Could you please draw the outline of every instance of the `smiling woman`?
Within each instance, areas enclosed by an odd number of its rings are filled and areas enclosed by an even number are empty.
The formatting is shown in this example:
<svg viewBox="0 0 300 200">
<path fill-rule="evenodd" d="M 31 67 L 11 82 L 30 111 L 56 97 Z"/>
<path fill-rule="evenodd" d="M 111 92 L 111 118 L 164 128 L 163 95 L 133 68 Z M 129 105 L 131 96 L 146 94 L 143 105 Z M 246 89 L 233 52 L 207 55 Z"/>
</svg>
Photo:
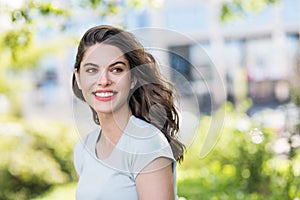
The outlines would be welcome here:
<svg viewBox="0 0 300 200">
<path fill-rule="evenodd" d="M 85 33 L 79 44 L 73 75 L 73 89 L 75 96 L 87 103 L 92 110 L 95 123 L 100 127 L 86 136 L 75 146 L 74 159 L 75 167 L 79 177 L 76 193 L 76 199 L 132 199 L 144 199 L 169 200 L 177 199 L 176 178 L 176 161 L 181 161 L 183 157 L 184 147 L 182 143 L 177 140 L 177 134 L 179 127 L 178 113 L 174 103 L 174 92 L 172 84 L 164 79 L 158 70 L 156 62 L 152 55 L 146 52 L 143 47 L 134 37 L 131 33 L 111 26 L 98 26 L 90 29 Z"/>
<path fill-rule="evenodd" d="M 127 100 L 130 90 L 134 88 L 135 81 L 131 80 L 130 69 L 128 62 L 121 51 L 117 47 L 104 44 L 97 44 L 87 50 L 86 53 L 81 62 L 82 67 L 79 70 L 75 69 L 75 75 L 78 85 L 82 92 L 84 98 L 91 107 L 97 112 L 97 116 L 110 113 L 114 113 L 115 116 L 122 116 L 122 113 L 129 113 L 129 108 Z"/>
</svg>

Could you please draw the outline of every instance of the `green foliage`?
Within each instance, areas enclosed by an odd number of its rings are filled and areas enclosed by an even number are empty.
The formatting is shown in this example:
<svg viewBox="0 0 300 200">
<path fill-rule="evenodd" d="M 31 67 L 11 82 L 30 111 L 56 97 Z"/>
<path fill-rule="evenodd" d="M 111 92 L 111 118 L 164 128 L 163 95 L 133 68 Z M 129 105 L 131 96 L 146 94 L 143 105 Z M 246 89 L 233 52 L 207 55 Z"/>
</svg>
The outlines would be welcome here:
<svg viewBox="0 0 300 200">
<path fill-rule="evenodd" d="M 0 42 L 2 51 L 9 51 L 10 55 L 5 55 L 10 57 L 12 61 L 16 61 L 18 59 L 18 55 L 25 50 L 26 50 L 31 43 L 32 41 L 32 36 L 30 31 L 24 28 L 25 29 L 11 30 L 7 31 Z"/>
<path fill-rule="evenodd" d="M 10 21 L 6 22 L 12 26 L 10 28 L 4 27 L 4 31 L 1 32 L 0 37 L 0 50 L 1 54 L 4 52 L 8 52 L 6 60 L 13 64 L 9 66 L 13 68 L 16 67 L 21 67 L 25 64 L 18 65 L 24 60 L 24 52 L 25 52 L 31 49 L 31 47 L 35 45 L 34 41 L 36 32 L 38 32 L 40 26 L 39 22 L 43 20 L 43 24 L 47 24 L 48 20 L 46 19 L 49 17 L 56 17 L 58 22 L 63 21 L 62 23 L 57 23 L 57 26 L 63 27 L 70 16 L 68 10 L 63 7 L 59 7 L 54 3 L 41 1 L 31 0 L 25 0 L 19 8 L 15 8 L 10 7 L 9 4 L 1 2 L 0 5 L 0 9 L 3 13 L 1 14 L 10 14 Z M 66 20 L 58 20 L 60 18 L 64 19 Z M 33 65 L 29 65 L 32 67 Z"/>
<path fill-rule="evenodd" d="M 29 122 L 21 121 L 9 122 L 5 121 L 1 123 L 0 134 L 0 149 L 1 153 L 0 162 L 0 189 L 0 199 L 7 200 L 14 199 L 23 200 L 28 199 L 42 193 L 52 186 L 58 184 L 63 184 L 75 180 L 75 174 L 72 163 L 73 151 L 73 147 L 75 143 L 75 138 L 72 129 L 67 125 L 56 122 L 41 121 Z"/>
<path fill-rule="evenodd" d="M 93 8 L 96 9 L 98 6 L 102 1 L 103 0 L 89 0 L 88 2 L 87 0 L 87 5 L 89 5 Z"/>
<path fill-rule="evenodd" d="M 232 1 L 226 1 L 222 4 L 221 9 L 221 14 L 220 18 L 222 22 L 226 22 L 236 18 L 243 18 L 247 13 L 252 12 L 258 12 L 265 8 L 267 6 L 271 4 L 274 4 L 279 2 L 279 0 L 234 0 Z"/>
<path fill-rule="evenodd" d="M 220 138 L 215 148 L 203 160 L 199 157 L 201 137 L 197 138 L 188 150 L 183 163 L 178 168 L 178 186 L 179 196 L 184 196 L 187 200 L 210 199 L 276 199 L 289 199 L 287 193 L 285 193 L 287 185 L 290 185 L 289 193 L 293 193 L 293 197 L 300 197 L 300 191 L 296 189 L 300 179 L 299 172 L 296 173 L 295 169 L 300 163 L 299 157 L 294 160 L 292 167 L 292 179 L 287 178 L 289 173 L 289 167 L 288 163 L 290 162 L 287 157 L 274 154 L 272 148 L 272 144 L 278 138 L 273 129 L 265 127 L 258 127 L 249 117 L 244 114 L 245 105 L 237 109 L 240 111 L 233 111 L 231 105 L 227 105 L 225 121 Z M 199 134 L 203 134 L 209 129 L 211 117 L 205 117 L 201 119 Z"/>
<path fill-rule="evenodd" d="M 69 199 L 71 200 L 75 199 L 75 194 L 76 182 L 72 182 L 72 183 L 65 184 L 63 185 L 59 185 L 55 186 L 48 191 L 42 195 L 36 198 L 32 199 L 33 200 L 69 200 Z"/>
</svg>

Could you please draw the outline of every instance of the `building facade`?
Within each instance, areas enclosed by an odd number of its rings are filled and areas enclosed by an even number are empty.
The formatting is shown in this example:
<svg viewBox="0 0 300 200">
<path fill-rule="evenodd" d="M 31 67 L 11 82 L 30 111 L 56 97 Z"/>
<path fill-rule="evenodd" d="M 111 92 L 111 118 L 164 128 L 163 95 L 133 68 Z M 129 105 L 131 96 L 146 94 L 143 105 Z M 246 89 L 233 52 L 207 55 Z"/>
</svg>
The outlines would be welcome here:
<svg viewBox="0 0 300 200">
<path fill-rule="evenodd" d="M 260 12 L 245 13 L 242 19 L 237 19 L 224 23 L 220 22 L 220 18 L 221 4 L 216 1 L 199 1 L 193 0 L 189 1 L 169 0 L 165 0 L 160 8 L 156 9 L 148 9 L 138 12 L 129 14 L 127 25 L 130 28 L 143 27 L 147 26 L 172 30 L 193 38 L 193 42 L 189 41 L 167 40 L 164 45 L 166 49 L 176 53 L 182 57 L 183 52 L 185 52 L 183 57 L 195 65 L 190 65 L 184 62 L 176 66 L 176 58 L 170 57 L 170 66 L 175 68 L 185 75 L 192 82 L 198 82 L 196 91 L 203 96 L 200 99 L 206 98 L 207 92 L 213 97 L 211 103 L 221 103 L 226 98 L 234 103 L 243 99 L 249 96 L 255 103 L 280 102 L 286 102 L 289 98 L 289 90 L 291 79 L 299 66 L 297 59 L 300 57 L 299 48 L 300 18 L 300 0 L 282 0 L 277 4 L 264 7 Z M 193 77 L 192 68 L 194 68 L 201 72 L 202 80 Z M 207 53 L 208 57 L 203 57 L 199 50 L 199 46 Z M 222 81 L 227 95 L 222 95 L 222 87 L 219 86 Z M 204 80 L 205 84 L 200 85 Z M 220 77 L 223 81 L 218 80 Z"/>
<path fill-rule="evenodd" d="M 122 22 L 126 29 L 131 30 L 158 59 L 163 72 L 167 76 L 174 82 L 182 96 L 194 99 L 193 105 L 198 104 L 201 112 L 209 113 L 220 105 L 226 100 L 236 103 L 250 97 L 255 103 L 284 102 L 289 99 L 289 88 L 292 79 L 297 80 L 294 71 L 300 71 L 299 66 L 300 0 L 282 0 L 277 4 L 265 7 L 259 12 L 246 13 L 243 18 L 225 23 L 220 22 L 220 15 L 221 5 L 218 1 L 190 0 L 186 1 L 174 0 L 163 0 L 157 9 L 151 7 L 124 13 Z M 23 108 L 26 117 L 33 113 L 37 116 L 46 115 L 65 118 L 71 118 L 74 112 L 75 101 L 72 100 L 71 81 L 71 76 L 75 55 L 75 47 L 68 47 L 62 55 L 47 58 L 41 61 L 39 74 L 35 81 L 36 88 L 30 94 L 35 95 L 37 103 L 33 105 L 29 97 L 24 102 Z M 113 20 L 106 22 L 82 18 L 76 19 L 72 23 L 80 26 L 72 29 L 76 34 L 83 33 L 87 26 L 106 23 L 113 24 Z M 67 110 L 58 115 L 56 110 Z M 88 25 L 83 21 L 88 20 Z"/>
</svg>

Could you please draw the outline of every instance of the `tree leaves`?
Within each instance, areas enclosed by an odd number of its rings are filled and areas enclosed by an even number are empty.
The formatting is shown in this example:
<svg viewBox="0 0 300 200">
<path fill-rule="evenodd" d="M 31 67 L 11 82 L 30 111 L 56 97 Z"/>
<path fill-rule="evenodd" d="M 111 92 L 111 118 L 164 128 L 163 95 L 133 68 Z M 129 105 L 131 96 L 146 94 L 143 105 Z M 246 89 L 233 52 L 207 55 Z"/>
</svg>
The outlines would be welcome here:
<svg viewBox="0 0 300 200">
<path fill-rule="evenodd" d="M 236 18 L 240 18 L 244 17 L 247 13 L 252 12 L 258 12 L 262 10 L 264 8 L 269 5 L 274 4 L 279 2 L 279 0 L 234 0 L 230 1 L 227 1 L 222 4 L 221 9 L 221 14 L 220 19 L 222 22 L 226 22 Z"/>
</svg>

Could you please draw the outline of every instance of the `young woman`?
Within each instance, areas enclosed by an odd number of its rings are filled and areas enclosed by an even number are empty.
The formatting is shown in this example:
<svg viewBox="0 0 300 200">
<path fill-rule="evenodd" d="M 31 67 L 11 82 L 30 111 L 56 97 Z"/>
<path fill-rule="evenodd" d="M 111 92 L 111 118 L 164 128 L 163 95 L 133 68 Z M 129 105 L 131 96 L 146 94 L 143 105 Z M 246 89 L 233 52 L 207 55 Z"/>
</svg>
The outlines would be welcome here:
<svg viewBox="0 0 300 200">
<path fill-rule="evenodd" d="M 101 200 L 118 200 L 122 199 L 135 200 L 172 200 L 177 198 L 176 191 L 176 161 L 183 160 L 184 146 L 175 138 L 179 128 L 178 114 L 174 104 L 173 86 L 161 76 L 156 62 L 152 55 L 146 52 L 142 45 L 137 41 L 131 33 L 111 26 L 96 26 L 86 32 L 80 42 L 76 58 L 72 83 L 74 94 L 89 105 L 92 111 L 95 123 L 99 125 L 99 129 L 93 131 L 86 136 L 76 145 L 74 153 L 74 165 L 79 177 L 76 193 L 76 199 Z"/>
</svg>

